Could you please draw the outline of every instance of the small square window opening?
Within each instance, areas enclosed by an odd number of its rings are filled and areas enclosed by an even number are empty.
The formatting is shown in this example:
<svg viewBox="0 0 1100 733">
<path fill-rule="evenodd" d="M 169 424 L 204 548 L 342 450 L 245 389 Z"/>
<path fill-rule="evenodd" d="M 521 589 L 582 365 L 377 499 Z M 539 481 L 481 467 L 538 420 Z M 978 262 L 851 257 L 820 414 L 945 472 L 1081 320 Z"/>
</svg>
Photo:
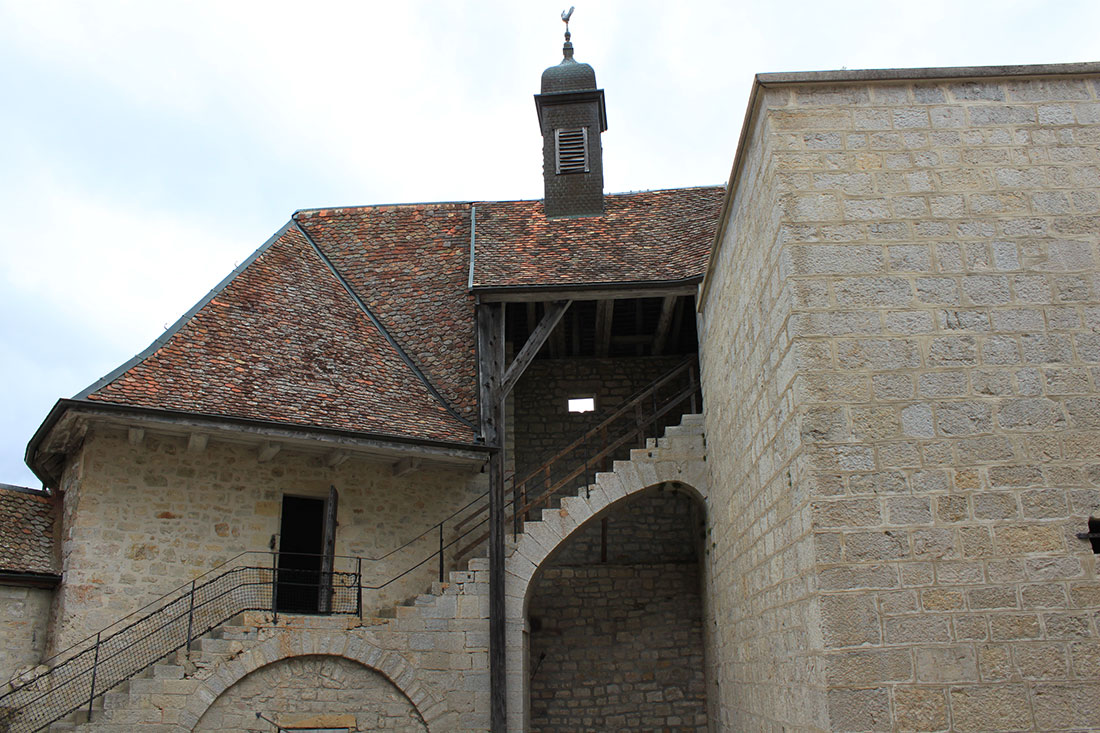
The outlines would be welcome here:
<svg viewBox="0 0 1100 733">
<path fill-rule="evenodd" d="M 578 397 L 568 399 L 568 411 L 574 413 L 580 413 L 589 412 L 594 410 L 594 397 Z"/>
</svg>

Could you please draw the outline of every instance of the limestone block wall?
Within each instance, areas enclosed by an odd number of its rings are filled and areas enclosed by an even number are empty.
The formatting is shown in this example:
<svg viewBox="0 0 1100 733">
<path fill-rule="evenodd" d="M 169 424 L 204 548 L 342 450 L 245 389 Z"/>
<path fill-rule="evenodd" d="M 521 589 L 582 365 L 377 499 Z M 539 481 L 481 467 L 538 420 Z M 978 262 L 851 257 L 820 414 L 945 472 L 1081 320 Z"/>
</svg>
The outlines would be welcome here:
<svg viewBox="0 0 1100 733">
<path fill-rule="evenodd" d="M 798 368 L 812 359 L 787 329 L 787 320 L 797 296 L 783 266 L 786 231 L 776 210 L 762 202 L 782 200 L 783 163 L 776 158 L 774 121 L 764 114 L 746 131 L 749 143 L 721 245 L 703 297 L 699 319 L 700 351 L 711 495 L 707 535 L 713 581 L 709 597 L 715 624 L 708 630 L 712 713 L 721 730 L 818 730 L 826 728 L 823 673 L 816 658 L 822 643 L 814 596 L 815 586 L 807 477 L 795 415 L 794 379 Z M 783 105 L 783 99 L 766 91 L 765 104 Z"/>
<path fill-rule="evenodd" d="M 4 639 L 0 647 L 0 685 L 8 681 L 14 673 L 36 665 L 41 661 L 46 645 L 50 609 L 54 590 L 14 585 L 0 585 L 0 638 Z"/>
<path fill-rule="evenodd" d="M 352 458 L 333 469 L 317 457 L 285 451 L 261 463 L 254 448 L 211 441 L 202 452 L 189 452 L 186 439 L 148 435 L 138 444 L 129 443 L 125 432 L 93 431 L 72 463 L 63 483 L 62 558 L 65 579 L 57 592 L 55 650 L 65 648 L 211 568 L 247 551 L 267 551 L 272 535 L 278 533 L 283 494 L 324 498 L 333 484 L 339 492 L 336 555 L 379 557 L 424 531 L 484 490 L 484 477 L 476 472 L 424 468 L 395 478 L 390 465 Z M 364 601 L 368 614 L 425 591 L 436 577 L 438 565 L 434 561 L 384 590 L 366 593 Z M 381 562 L 364 562 L 364 579 L 392 577 L 434 551 L 438 539 L 433 534 L 412 547 Z M 349 561 L 337 561 L 337 569 L 354 570 Z"/>
<path fill-rule="evenodd" d="M 714 331 L 719 320 L 761 274 L 758 257 L 740 246 L 747 241 L 778 259 L 776 289 L 789 294 L 782 316 L 795 376 L 786 409 L 796 418 L 801 449 L 789 492 L 811 498 L 813 545 L 812 607 L 820 616 L 820 668 L 827 690 L 827 729 L 836 731 L 899 730 L 1060 730 L 1097 728 L 1100 587 L 1090 547 L 1074 537 L 1100 509 L 1097 457 L 1100 453 L 1100 104 L 1096 79 L 1088 76 L 990 76 L 971 79 L 822 85 L 782 83 L 764 89 L 751 143 L 771 190 L 750 206 L 742 198 L 718 257 L 738 278 L 714 278 L 705 307 L 704 375 L 711 456 L 737 421 L 709 412 L 718 399 L 714 386 L 736 395 L 749 374 L 718 371 L 722 350 L 750 356 L 756 342 Z M 735 453 L 711 462 L 717 492 L 734 466 L 759 472 Z M 773 238 L 752 230 L 757 215 L 773 216 L 779 230 Z M 741 186 L 753 186 L 761 170 L 751 163 L 740 172 Z M 767 413 L 747 415 L 749 426 L 767 424 Z M 750 306 L 739 320 L 756 320 Z"/>
</svg>

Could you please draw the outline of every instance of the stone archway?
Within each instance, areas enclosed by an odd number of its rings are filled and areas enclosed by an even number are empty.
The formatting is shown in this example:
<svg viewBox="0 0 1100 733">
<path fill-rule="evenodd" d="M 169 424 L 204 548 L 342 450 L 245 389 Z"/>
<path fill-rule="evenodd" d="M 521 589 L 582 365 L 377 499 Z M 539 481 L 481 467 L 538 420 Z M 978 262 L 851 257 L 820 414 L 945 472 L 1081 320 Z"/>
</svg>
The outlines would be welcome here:
<svg viewBox="0 0 1100 733">
<path fill-rule="evenodd" d="M 395 691 L 408 702 L 416 717 L 423 722 L 423 730 L 435 730 L 438 725 L 446 727 L 447 710 L 440 696 L 427 689 L 418 678 L 418 670 L 400 654 L 377 647 L 361 636 L 341 631 L 286 627 L 236 658 L 225 662 L 190 695 L 180 715 L 180 727 L 187 731 L 203 729 L 198 727 L 203 718 L 223 694 L 254 673 L 281 662 L 309 658 L 343 660 L 376 676 L 368 685 L 378 690 Z"/>
<path fill-rule="evenodd" d="M 427 727 L 414 705 L 395 685 L 379 672 L 345 657 L 326 655 L 309 655 L 282 659 L 251 672 L 224 691 L 206 710 L 194 728 L 196 732 L 249 733 L 253 731 L 275 731 L 271 721 L 292 729 L 348 728 L 353 730 L 390 731 L 397 733 L 427 733 Z"/>
<path fill-rule="evenodd" d="M 660 486 L 692 495 L 706 511 L 708 490 L 707 471 L 701 419 L 691 416 L 691 420 L 686 419 L 673 441 L 662 439 L 660 448 L 634 452 L 630 462 L 617 462 L 613 472 L 599 474 L 589 494 L 563 499 L 559 510 L 543 512 L 541 520 L 524 524 L 524 533 L 506 561 L 506 647 L 508 731 L 526 731 L 529 712 L 527 697 L 529 673 L 525 628 L 532 582 L 541 567 L 561 549 L 563 543 L 589 522 L 598 519 L 629 498 Z"/>
<path fill-rule="evenodd" d="M 612 506 L 607 516 L 588 521 L 545 561 L 532 580 L 528 601 L 529 731 L 557 733 L 580 730 L 652 730 L 707 731 L 707 720 L 701 568 L 702 508 L 687 491 L 657 488 L 628 497 Z"/>
</svg>

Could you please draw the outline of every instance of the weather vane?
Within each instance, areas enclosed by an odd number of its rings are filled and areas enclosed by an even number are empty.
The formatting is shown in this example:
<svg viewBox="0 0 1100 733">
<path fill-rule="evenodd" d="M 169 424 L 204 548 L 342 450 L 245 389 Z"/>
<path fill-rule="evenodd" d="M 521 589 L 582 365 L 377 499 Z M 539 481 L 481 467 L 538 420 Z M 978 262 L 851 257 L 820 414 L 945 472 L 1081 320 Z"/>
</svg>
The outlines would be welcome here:
<svg viewBox="0 0 1100 733">
<path fill-rule="evenodd" d="M 570 38 L 569 23 L 571 16 L 575 10 L 575 6 L 571 6 L 568 11 L 563 11 L 561 14 L 561 18 L 566 25 L 565 37 L 566 37 L 567 42 Z"/>
</svg>

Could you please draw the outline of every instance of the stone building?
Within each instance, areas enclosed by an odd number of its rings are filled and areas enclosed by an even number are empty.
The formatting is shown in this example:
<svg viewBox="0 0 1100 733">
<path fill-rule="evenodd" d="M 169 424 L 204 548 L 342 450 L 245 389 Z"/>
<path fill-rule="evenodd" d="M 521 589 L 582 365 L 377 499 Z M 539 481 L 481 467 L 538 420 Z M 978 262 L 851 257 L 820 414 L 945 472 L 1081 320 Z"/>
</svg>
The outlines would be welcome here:
<svg viewBox="0 0 1100 733">
<path fill-rule="evenodd" d="M 302 211 L 145 351 L 49 413 L 26 453 L 56 506 L 58 582 L 29 635 L 6 620 L 12 682 L 0 708 L 8 729 L 147 730 L 521 730 L 936 731 L 1100 730 L 1100 586 L 1089 528 L 1100 501 L 1100 65 L 769 74 L 757 76 L 728 186 L 604 195 L 600 139 L 608 117 L 592 68 L 575 62 L 568 36 L 563 62 L 545 71 L 536 104 L 544 141 L 545 200 L 370 206 Z"/>
</svg>

